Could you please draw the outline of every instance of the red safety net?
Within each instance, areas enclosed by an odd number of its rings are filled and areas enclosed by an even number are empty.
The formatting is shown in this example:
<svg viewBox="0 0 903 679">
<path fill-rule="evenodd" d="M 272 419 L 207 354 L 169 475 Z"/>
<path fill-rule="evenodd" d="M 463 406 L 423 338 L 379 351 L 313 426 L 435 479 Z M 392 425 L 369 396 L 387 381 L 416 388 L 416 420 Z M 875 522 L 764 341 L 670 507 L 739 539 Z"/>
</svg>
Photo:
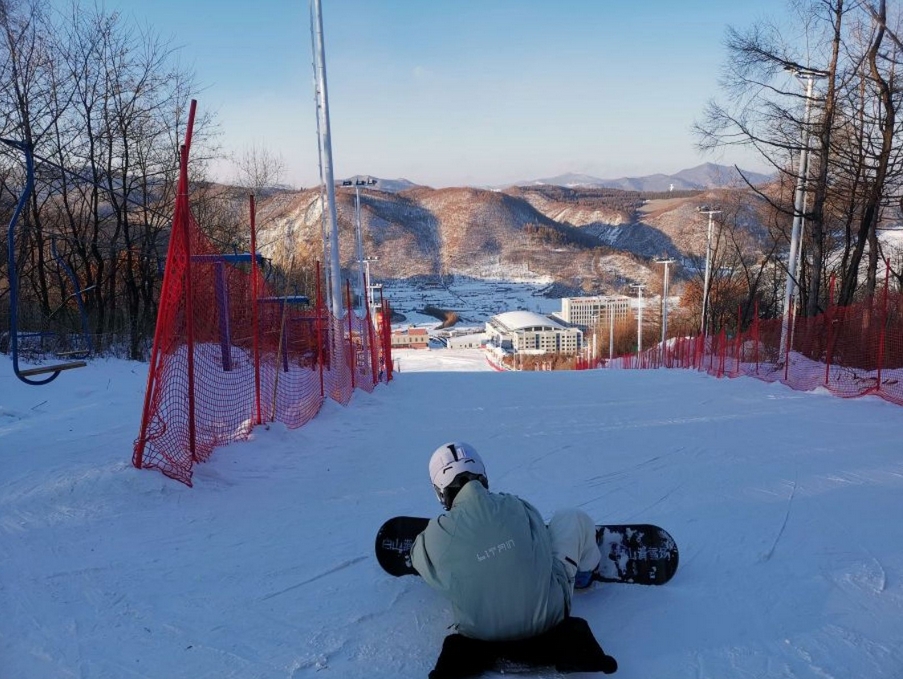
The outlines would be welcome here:
<svg viewBox="0 0 903 679">
<path fill-rule="evenodd" d="M 153 468 L 190 486 L 194 464 L 207 460 L 217 446 L 247 438 L 255 425 L 276 420 L 294 429 L 314 418 L 326 395 L 343 404 L 349 403 L 355 388 L 372 391 L 378 380 L 391 380 L 391 372 L 380 367 L 392 363 L 386 352 L 389 337 L 382 319 L 360 318 L 350 311 L 337 318 L 325 308 L 319 286 L 313 309 L 299 298 L 283 295 L 263 278 L 256 257 L 219 254 L 209 239 L 202 233 L 190 211 L 187 190 L 188 141 L 183 149 L 179 188 L 160 299 L 140 433 L 134 445 L 133 464 L 139 468 Z M 255 245 L 252 199 L 252 252 Z"/>
<path fill-rule="evenodd" d="M 785 330 L 783 318 L 756 321 L 744 332 L 730 336 L 723 330 L 714 335 L 670 339 L 639 354 L 620 357 L 608 363 L 612 368 L 691 368 L 701 370 L 718 377 L 749 376 L 771 382 L 779 381 L 795 389 L 808 391 L 821 387 L 835 395 L 847 398 L 874 395 L 903 406 L 903 293 L 889 291 L 889 266 L 883 290 L 871 299 L 845 307 L 830 306 L 826 312 L 818 316 L 789 318 Z"/>
</svg>

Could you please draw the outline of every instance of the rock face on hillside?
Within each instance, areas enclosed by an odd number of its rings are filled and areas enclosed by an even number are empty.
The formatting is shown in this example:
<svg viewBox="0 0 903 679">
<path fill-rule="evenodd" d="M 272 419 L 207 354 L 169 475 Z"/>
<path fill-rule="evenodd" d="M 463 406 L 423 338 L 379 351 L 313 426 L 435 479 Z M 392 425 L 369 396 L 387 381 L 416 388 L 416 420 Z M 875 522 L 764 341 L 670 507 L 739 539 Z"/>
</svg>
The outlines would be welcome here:
<svg viewBox="0 0 903 679">
<path fill-rule="evenodd" d="M 514 187 L 501 191 L 466 188 L 433 189 L 419 186 L 393 193 L 367 187 L 360 190 L 364 254 L 380 258 L 373 271 L 380 279 L 461 275 L 479 278 L 558 283 L 590 293 L 620 291 L 625 284 L 659 278 L 661 269 L 652 260 L 664 254 L 680 261 L 689 253 L 697 254 L 704 248 L 705 230 L 696 209 L 713 197 L 705 194 L 650 200 L 640 194 L 609 189 L 579 189 L 551 186 Z M 308 265 L 323 257 L 323 224 L 319 189 L 283 193 L 263 200 L 259 208 L 260 241 L 264 254 L 279 262 L 284 261 L 286 247 L 294 247 L 296 258 Z M 336 192 L 342 266 L 350 270 L 357 258 L 354 228 L 354 189 L 339 187 Z"/>
</svg>

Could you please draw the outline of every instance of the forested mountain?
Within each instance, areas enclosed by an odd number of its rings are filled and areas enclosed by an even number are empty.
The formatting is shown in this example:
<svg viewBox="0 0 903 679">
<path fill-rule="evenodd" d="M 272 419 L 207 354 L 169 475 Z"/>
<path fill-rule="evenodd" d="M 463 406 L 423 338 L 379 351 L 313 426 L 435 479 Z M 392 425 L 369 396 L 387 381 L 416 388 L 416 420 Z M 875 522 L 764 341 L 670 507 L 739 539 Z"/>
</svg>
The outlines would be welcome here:
<svg viewBox="0 0 903 679">
<path fill-rule="evenodd" d="M 672 197 L 609 189 L 581 189 L 552 186 L 513 187 L 503 192 L 469 188 L 434 189 L 420 186 L 394 193 L 359 185 L 364 255 L 378 257 L 380 278 L 463 275 L 474 277 L 557 282 L 589 292 L 621 292 L 628 283 L 657 280 L 661 273 L 653 259 L 666 254 L 691 269 L 705 250 L 706 222 L 696 211 L 708 201 L 749 200 L 754 206 L 756 198 L 741 189 L 687 193 Z M 310 268 L 314 260 L 323 258 L 320 191 L 314 189 L 275 195 L 260 203 L 261 242 L 269 244 L 263 253 L 278 262 L 286 263 L 285 247 L 294 248 L 296 264 Z M 354 233 L 354 187 L 336 187 L 342 267 L 350 271 L 357 257 Z M 748 231 L 760 229 L 757 217 L 751 216 Z M 677 267 L 676 281 L 687 275 Z"/>
</svg>

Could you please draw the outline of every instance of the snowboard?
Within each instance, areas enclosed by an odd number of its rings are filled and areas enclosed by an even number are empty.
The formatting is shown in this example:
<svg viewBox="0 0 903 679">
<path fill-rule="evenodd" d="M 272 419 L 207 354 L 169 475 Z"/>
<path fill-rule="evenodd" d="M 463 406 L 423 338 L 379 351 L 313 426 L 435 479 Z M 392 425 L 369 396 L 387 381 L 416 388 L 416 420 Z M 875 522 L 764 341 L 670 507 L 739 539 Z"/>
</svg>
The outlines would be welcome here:
<svg viewBox="0 0 903 679">
<path fill-rule="evenodd" d="M 649 524 L 596 525 L 596 536 L 602 556 L 601 563 L 593 574 L 593 581 L 612 583 L 627 583 L 649 585 L 662 585 L 669 581 L 676 572 L 679 561 L 678 547 L 671 535 L 661 527 Z M 429 519 L 418 517 L 399 516 L 387 520 L 377 532 L 375 546 L 377 561 L 386 572 L 393 576 L 418 575 L 411 563 L 410 552 L 415 539 L 427 526 Z"/>
</svg>

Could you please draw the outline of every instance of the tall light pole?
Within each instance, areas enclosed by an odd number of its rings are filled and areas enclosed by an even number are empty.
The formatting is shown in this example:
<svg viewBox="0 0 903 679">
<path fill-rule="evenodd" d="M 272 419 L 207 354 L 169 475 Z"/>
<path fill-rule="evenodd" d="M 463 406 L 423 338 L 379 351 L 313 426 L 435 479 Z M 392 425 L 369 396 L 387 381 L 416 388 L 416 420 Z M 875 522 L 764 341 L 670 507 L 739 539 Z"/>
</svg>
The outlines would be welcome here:
<svg viewBox="0 0 903 679">
<path fill-rule="evenodd" d="M 362 317 L 366 315 L 366 309 L 368 293 L 366 289 L 367 282 L 364 270 L 363 241 L 361 217 L 361 212 L 359 186 L 355 183 L 355 234 L 357 254 L 358 261 L 359 287 L 361 302 L 361 313 Z"/>
<path fill-rule="evenodd" d="M 701 324 L 701 334 L 707 337 L 708 317 L 708 302 L 711 273 L 713 222 L 713 216 L 722 212 L 719 210 L 700 208 L 699 213 L 708 215 L 707 239 L 706 252 L 706 260 L 704 278 L 702 307 Z"/>
<path fill-rule="evenodd" d="M 656 263 L 664 265 L 662 303 L 662 332 L 661 336 L 662 350 L 663 352 L 667 336 L 668 306 L 669 282 L 669 267 L 675 260 L 669 258 L 665 259 L 656 260 Z"/>
<path fill-rule="evenodd" d="M 312 0 L 312 17 L 314 44 L 314 66 L 316 86 L 320 158 L 322 169 L 322 175 L 326 190 L 328 217 L 330 228 L 330 275 L 331 279 L 332 311 L 334 318 L 340 319 L 342 315 L 341 273 L 339 255 L 337 210 L 336 205 L 328 99 L 321 0 Z"/>
<path fill-rule="evenodd" d="M 642 351 L 642 322 L 643 300 L 642 294 L 646 284 L 634 284 L 630 287 L 637 289 L 638 299 L 638 343 L 637 354 L 639 355 Z"/>
<path fill-rule="evenodd" d="M 785 69 L 791 72 L 800 80 L 805 79 L 806 86 L 804 117 L 799 165 L 794 200 L 794 212 L 787 266 L 787 275 L 784 294 L 781 339 L 779 354 L 781 363 L 786 362 L 787 336 L 789 331 L 792 300 L 796 291 L 798 253 L 804 208 L 808 167 L 809 145 L 809 129 L 815 79 L 826 76 L 827 72 L 788 65 Z"/>
</svg>

